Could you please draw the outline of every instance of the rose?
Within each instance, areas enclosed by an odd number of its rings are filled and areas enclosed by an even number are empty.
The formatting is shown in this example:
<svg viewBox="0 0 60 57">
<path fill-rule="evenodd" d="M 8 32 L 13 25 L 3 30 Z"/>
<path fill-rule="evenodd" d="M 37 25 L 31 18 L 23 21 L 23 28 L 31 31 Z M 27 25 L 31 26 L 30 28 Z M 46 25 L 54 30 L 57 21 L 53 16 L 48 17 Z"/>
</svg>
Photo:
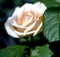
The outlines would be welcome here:
<svg viewBox="0 0 60 57">
<path fill-rule="evenodd" d="M 38 2 L 34 4 L 25 3 L 27 4 L 25 4 L 21 7 L 16 7 L 16 8 L 12 16 L 8 18 L 6 22 L 5 23 L 5 27 L 6 31 L 8 34 L 9 35 L 13 37 L 17 38 L 25 36 L 33 35 L 33 36 L 37 35 L 37 33 L 41 32 L 42 25 L 43 21 L 43 16 L 45 9 L 46 11 L 46 6 L 42 3 Z"/>
</svg>

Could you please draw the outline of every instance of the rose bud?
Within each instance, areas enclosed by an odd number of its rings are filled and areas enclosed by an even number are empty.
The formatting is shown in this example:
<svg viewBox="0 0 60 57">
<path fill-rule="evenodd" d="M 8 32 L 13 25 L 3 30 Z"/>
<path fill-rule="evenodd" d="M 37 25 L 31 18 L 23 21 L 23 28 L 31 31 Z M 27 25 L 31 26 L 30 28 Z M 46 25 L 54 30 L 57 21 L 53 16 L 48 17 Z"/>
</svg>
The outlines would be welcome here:
<svg viewBox="0 0 60 57">
<path fill-rule="evenodd" d="M 18 38 L 32 35 L 34 36 L 38 34 L 37 33 L 41 32 L 42 28 L 43 20 L 43 15 L 46 9 L 47 9 L 45 5 L 43 4 L 45 3 L 38 2 L 33 4 L 27 3 L 25 4 L 21 7 L 16 7 L 16 8 L 12 16 L 8 18 L 6 22 L 5 23 L 5 27 L 6 31 L 8 34 L 9 35 L 15 38 Z"/>
</svg>

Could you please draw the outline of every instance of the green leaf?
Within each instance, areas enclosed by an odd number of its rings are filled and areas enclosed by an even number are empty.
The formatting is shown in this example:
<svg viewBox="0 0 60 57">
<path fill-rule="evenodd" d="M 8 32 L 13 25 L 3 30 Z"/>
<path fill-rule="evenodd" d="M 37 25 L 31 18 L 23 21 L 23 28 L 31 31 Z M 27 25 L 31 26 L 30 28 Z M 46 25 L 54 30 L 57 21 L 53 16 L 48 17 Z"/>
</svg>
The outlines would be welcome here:
<svg viewBox="0 0 60 57">
<path fill-rule="evenodd" d="M 38 33 L 34 38 L 33 36 L 34 41 L 38 41 L 40 39 L 40 35 Z"/>
<path fill-rule="evenodd" d="M 59 34 L 60 32 L 59 28 L 60 30 L 60 23 L 59 25 L 60 21 L 59 18 L 60 20 L 60 13 L 59 8 L 50 8 L 45 12 L 44 17 L 43 26 L 43 30 L 44 36 L 50 41 L 48 42 L 52 42 L 60 40 Z"/>
<path fill-rule="evenodd" d="M 22 57 L 23 53 L 25 49 L 25 46 L 15 45 L 14 46 L 10 46 L 4 49 L 0 50 L 0 57 Z"/>
<path fill-rule="evenodd" d="M 27 42 L 27 39 L 23 38 L 21 38 L 20 37 L 19 42 Z"/>
<path fill-rule="evenodd" d="M 39 47 L 39 46 L 35 48 L 35 49 L 31 51 L 31 57 L 51 57 L 53 54 L 51 50 L 49 49 L 49 45 L 44 45 L 46 46 Z"/>
<path fill-rule="evenodd" d="M 27 37 L 21 37 L 19 40 L 20 43 L 29 42 L 31 41 L 31 36 Z"/>
<path fill-rule="evenodd" d="M 22 0 L 13 0 L 13 3 L 15 7 L 19 6 L 19 7 L 23 5 L 24 4 Z"/>
<path fill-rule="evenodd" d="M 60 0 L 49 0 L 51 1 L 47 0 L 34 0 L 34 2 L 38 2 L 39 1 L 44 3 L 48 8 L 51 7 L 60 7 Z"/>
</svg>

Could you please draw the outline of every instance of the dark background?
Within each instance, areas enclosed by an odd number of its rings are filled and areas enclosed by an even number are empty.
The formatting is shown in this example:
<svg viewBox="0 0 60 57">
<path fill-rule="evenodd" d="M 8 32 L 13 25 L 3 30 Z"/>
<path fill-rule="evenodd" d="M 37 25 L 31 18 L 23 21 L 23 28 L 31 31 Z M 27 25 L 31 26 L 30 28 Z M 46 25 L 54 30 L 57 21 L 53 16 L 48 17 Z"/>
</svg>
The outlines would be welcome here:
<svg viewBox="0 0 60 57">
<path fill-rule="evenodd" d="M 25 44 L 26 45 L 32 46 L 32 47 L 36 45 L 43 45 L 47 43 L 49 43 L 50 46 L 50 49 L 54 52 L 54 55 L 52 57 L 60 57 L 60 41 L 56 41 L 57 42 L 50 43 L 44 38 L 43 34 L 41 33 L 42 38 L 38 41 L 36 43 L 32 40 L 32 42 L 28 44 L 27 43 L 19 43 L 19 39 L 15 39 L 11 37 L 8 35 L 7 34 L 4 27 L 4 24 L 8 17 L 11 16 L 16 6 L 22 6 L 24 3 L 28 2 L 28 3 L 33 3 L 33 1 L 32 0 L 0 0 L 0 49 L 2 49 L 8 46 L 10 46 L 10 45 L 16 45 L 16 44 Z M 42 38 L 43 38 L 43 39 Z M 33 44 L 32 44 L 33 43 Z"/>
<path fill-rule="evenodd" d="M 31 0 L 0 0 L 0 49 L 1 49 L 9 45 L 13 45 L 16 44 L 15 39 L 7 35 L 6 30 L 5 32 L 4 24 L 8 17 L 11 16 L 14 10 L 17 6 L 21 6 L 25 3 L 28 2 L 29 3 L 33 3 L 33 1 Z M 16 40 L 17 40 L 17 39 L 16 38 Z"/>
</svg>

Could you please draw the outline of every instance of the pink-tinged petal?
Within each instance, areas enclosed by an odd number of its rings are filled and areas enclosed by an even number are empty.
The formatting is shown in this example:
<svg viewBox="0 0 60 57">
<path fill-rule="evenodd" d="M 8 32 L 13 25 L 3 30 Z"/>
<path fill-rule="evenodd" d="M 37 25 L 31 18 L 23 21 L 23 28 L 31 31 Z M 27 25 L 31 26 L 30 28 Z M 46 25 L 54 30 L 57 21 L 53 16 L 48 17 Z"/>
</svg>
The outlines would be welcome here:
<svg viewBox="0 0 60 57">
<path fill-rule="evenodd" d="M 42 21 L 41 23 L 35 31 L 35 34 L 34 32 L 33 36 L 37 35 L 37 34 L 41 28 L 42 26 Z"/>
<path fill-rule="evenodd" d="M 43 23 L 43 17 L 41 15 L 40 18 L 36 18 L 39 19 L 36 24 L 29 32 L 31 31 L 35 31 L 41 23 L 42 21 Z M 40 30 L 39 32 L 41 32 Z"/>
<path fill-rule="evenodd" d="M 28 27 L 21 26 L 17 24 L 15 20 L 12 20 L 14 21 L 10 24 L 13 26 L 17 28 L 26 28 Z"/>
<path fill-rule="evenodd" d="M 37 18 L 37 20 L 25 29 L 24 33 L 26 33 L 33 28 L 36 24 L 38 20 Z"/>
</svg>

